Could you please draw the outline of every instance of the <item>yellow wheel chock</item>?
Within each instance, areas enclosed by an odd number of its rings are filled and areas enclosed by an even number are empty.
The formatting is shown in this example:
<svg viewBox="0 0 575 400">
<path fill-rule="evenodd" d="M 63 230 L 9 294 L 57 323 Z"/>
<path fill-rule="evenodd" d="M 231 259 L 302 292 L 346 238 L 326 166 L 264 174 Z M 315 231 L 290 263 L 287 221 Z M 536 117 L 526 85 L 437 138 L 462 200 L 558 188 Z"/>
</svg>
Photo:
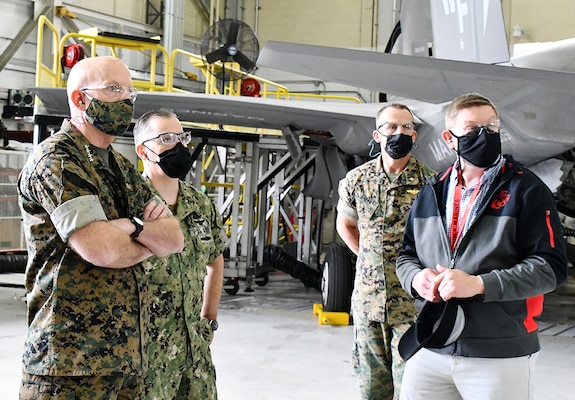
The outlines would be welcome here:
<svg viewBox="0 0 575 400">
<path fill-rule="evenodd" d="M 324 325 L 350 325 L 350 314 L 343 312 L 323 312 L 323 305 L 316 302 L 313 306 L 313 313 L 318 316 L 318 320 L 319 324 Z"/>
</svg>

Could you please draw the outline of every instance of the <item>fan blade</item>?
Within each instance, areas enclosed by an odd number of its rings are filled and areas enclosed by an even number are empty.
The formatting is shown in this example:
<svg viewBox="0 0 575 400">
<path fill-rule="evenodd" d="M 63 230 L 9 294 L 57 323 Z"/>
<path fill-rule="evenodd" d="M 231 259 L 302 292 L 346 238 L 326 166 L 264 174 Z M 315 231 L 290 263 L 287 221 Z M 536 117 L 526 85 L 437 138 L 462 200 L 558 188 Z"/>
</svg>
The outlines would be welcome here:
<svg viewBox="0 0 575 400">
<path fill-rule="evenodd" d="M 236 55 L 232 57 L 241 67 L 244 71 L 249 72 L 255 67 L 255 63 L 246 56 L 240 51 L 238 51 Z"/>
<path fill-rule="evenodd" d="M 225 61 L 225 60 L 228 56 L 228 52 L 225 46 L 220 48 L 210 53 L 206 54 L 205 58 L 206 58 L 207 62 L 211 64 L 217 61 Z"/>
<path fill-rule="evenodd" d="M 227 38 L 226 44 L 225 46 L 227 47 L 237 42 L 238 33 L 240 25 L 236 22 L 232 21 L 230 25 L 230 29 Z"/>
</svg>

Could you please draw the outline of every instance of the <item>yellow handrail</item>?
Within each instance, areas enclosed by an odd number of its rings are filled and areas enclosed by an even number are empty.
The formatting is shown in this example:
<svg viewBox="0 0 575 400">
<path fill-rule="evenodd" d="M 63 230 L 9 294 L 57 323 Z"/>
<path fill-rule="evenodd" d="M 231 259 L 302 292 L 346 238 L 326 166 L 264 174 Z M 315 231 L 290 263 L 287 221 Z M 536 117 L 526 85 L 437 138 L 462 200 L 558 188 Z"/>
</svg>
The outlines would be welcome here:
<svg viewBox="0 0 575 400">
<path fill-rule="evenodd" d="M 168 54 L 165 48 L 158 43 L 149 42 L 123 38 L 104 36 L 92 33 L 97 31 L 86 31 L 84 32 L 74 32 L 64 35 L 60 41 L 58 50 L 58 54 L 63 55 L 66 44 L 69 40 L 74 39 L 84 42 L 91 47 L 90 57 L 97 57 L 97 47 L 102 46 L 107 47 L 112 55 L 118 57 L 117 48 L 143 52 L 149 52 L 150 62 L 149 80 L 133 79 L 133 85 L 137 88 L 152 91 L 169 91 L 169 86 L 166 78 L 163 84 L 157 84 L 156 79 L 157 65 L 158 61 L 157 56 L 158 51 L 162 53 L 164 59 L 168 59 Z M 62 76 L 63 73 L 61 65 L 58 65 L 58 75 Z M 61 82 L 62 86 L 66 82 Z"/>
<path fill-rule="evenodd" d="M 59 80 L 60 74 L 58 74 L 58 68 L 60 61 L 57 50 L 58 42 L 58 32 L 54 25 L 42 14 L 38 19 L 37 40 L 36 72 L 35 83 L 36 86 L 52 86 L 57 87 L 61 86 Z M 52 61 L 52 67 L 46 66 L 43 62 L 43 56 L 42 51 L 44 50 L 43 46 L 44 40 L 44 26 L 50 29 L 53 35 L 52 42 L 52 51 L 51 55 Z"/>
<path fill-rule="evenodd" d="M 59 35 L 54 25 L 44 16 L 39 16 L 36 74 L 36 86 L 44 86 L 65 87 L 66 83 L 61 59 L 64 55 L 66 44 L 70 41 L 83 42 L 90 47 L 90 57 L 97 57 L 97 46 L 107 47 L 113 56 L 119 57 L 117 49 L 124 49 L 149 53 L 150 63 L 149 80 L 133 79 L 134 86 L 140 90 L 170 92 L 187 92 L 174 86 L 176 63 L 176 57 L 182 56 L 186 57 L 193 68 L 199 69 L 205 78 L 205 94 L 221 94 L 237 96 L 242 95 L 242 82 L 248 79 L 256 80 L 260 86 L 258 97 L 285 100 L 296 100 L 305 99 L 350 101 L 359 103 L 363 102 L 359 98 L 351 96 L 346 96 L 310 93 L 290 93 L 287 87 L 263 78 L 243 72 L 236 63 L 225 63 L 217 62 L 207 67 L 202 56 L 180 49 L 174 49 L 169 55 L 164 47 L 155 41 L 141 40 L 114 36 L 100 35 L 97 28 L 93 28 L 78 32 L 67 33 L 59 40 Z M 44 27 L 50 28 L 53 36 L 52 67 L 45 65 L 42 61 L 42 54 L 44 39 Z M 159 61 L 159 53 L 165 61 L 164 70 L 164 83 L 160 84 L 156 82 L 157 68 Z M 242 79 L 228 79 L 222 86 L 218 87 L 221 83 L 212 72 L 220 72 L 226 76 L 241 76 Z M 185 73 L 188 78 L 195 74 Z"/>
<path fill-rule="evenodd" d="M 174 71 L 174 67 L 176 64 L 176 56 L 186 56 L 193 67 L 200 69 L 206 80 L 206 94 L 224 94 L 239 96 L 241 93 L 241 81 L 250 78 L 257 80 L 260 84 L 262 89 L 260 95 L 262 97 L 272 97 L 289 99 L 289 93 L 288 88 L 268 80 L 251 74 L 247 74 L 237 67 L 232 63 L 222 64 L 220 61 L 206 68 L 202 56 L 180 49 L 174 49 L 171 54 L 169 80 L 171 86 L 173 87 Z M 212 67 L 216 70 L 223 70 L 228 75 L 242 76 L 242 80 L 235 80 L 230 80 L 224 89 L 224 93 L 217 86 L 217 80 L 213 73 L 207 69 Z M 274 88 L 274 91 L 267 90 L 270 86 Z"/>
<path fill-rule="evenodd" d="M 362 103 L 362 102 L 359 98 L 352 96 L 336 95 L 332 95 L 313 93 L 304 93 L 290 92 L 287 97 L 281 97 L 285 95 L 280 92 L 271 92 L 267 92 L 269 97 L 274 96 L 279 99 L 286 98 L 284 99 L 299 100 L 305 98 L 309 98 L 325 100 L 332 100 L 349 101 L 353 102 Z"/>
</svg>

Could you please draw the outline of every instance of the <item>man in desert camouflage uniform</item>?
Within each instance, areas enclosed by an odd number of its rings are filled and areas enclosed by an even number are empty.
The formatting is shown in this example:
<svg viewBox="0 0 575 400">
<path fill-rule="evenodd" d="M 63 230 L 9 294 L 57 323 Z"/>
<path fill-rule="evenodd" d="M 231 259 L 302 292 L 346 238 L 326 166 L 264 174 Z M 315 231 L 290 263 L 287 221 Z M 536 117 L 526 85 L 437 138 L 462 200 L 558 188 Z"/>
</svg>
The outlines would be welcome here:
<svg viewBox="0 0 575 400">
<path fill-rule="evenodd" d="M 395 273 L 395 261 L 400 249 L 405 220 L 416 194 L 433 172 L 411 157 L 410 151 L 417 135 L 411 111 L 402 104 L 388 104 L 379 111 L 376 118 L 376 129 L 373 133 L 374 141 L 381 144 L 381 156 L 365 163 L 348 172 L 345 178 L 340 180 L 337 223 L 337 230 L 340 236 L 357 257 L 354 288 L 352 296 L 352 309 L 354 328 L 354 344 L 353 355 L 354 367 L 359 383 L 362 399 L 398 399 L 401 379 L 404 364 L 397 350 L 397 345 L 401 336 L 408 328 L 415 314 L 412 302 L 402 288 Z"/>
<path fill-rule="evenodd" d="M 193 162 L 187 146 L 191 140 L 190 134 L 183 131 L 182 127 L 175 114 L 167 111 L 150 111 L 142 116 L 137 122 L 134 129 L 136 151 L 144 166 L 144 175 L 153 185 L 154 189 L 167 203 L 181 225 L 186 246 L 183 252 L 163 258 L 151 257 L 143 263 L 150 282 L 149 288 L 152 302 L 148 332 L 151 342 L 149 348 L 149 367 L 145 379 L 145 398 L 149 400 L 169 400 L 174 399 L 217 400 L 216 377 L 209 346 L 217 325 L 217 313 L 222 288 L 224 262 L 222 253 L 224 249 L 221 217 L 212 201 L 200 191 L 179 179 L 187 174 Z"/>
<path fill-rule="evenodd" d="M 65 122 L 61 131 L 37 145 L 23 169 L 18 182 L 19 198 L 28 250 L 26 281 L 29 330 L 24 346 L 22 383 L 19 398 L 36 400 L 53 399 L 140 399 L 143 386 L 143 375 L 147 362 L 144 333 L 146 290 L 147 284 L 141 262 L 153 255 L 164 256 L 182 250 L 184 243 L 178 221 L 171 214 L 167 206 L 151 189 L 131 163 L 110 146 L 116 136 L 123 133 L 131 122 L 136 92 L 132 86 L 129 70 L 120 59 L 112 57 L 96 57 L 83 60 L 73 67 L 69 75 L 67 90 L 71 119 Z"/>
</svg>

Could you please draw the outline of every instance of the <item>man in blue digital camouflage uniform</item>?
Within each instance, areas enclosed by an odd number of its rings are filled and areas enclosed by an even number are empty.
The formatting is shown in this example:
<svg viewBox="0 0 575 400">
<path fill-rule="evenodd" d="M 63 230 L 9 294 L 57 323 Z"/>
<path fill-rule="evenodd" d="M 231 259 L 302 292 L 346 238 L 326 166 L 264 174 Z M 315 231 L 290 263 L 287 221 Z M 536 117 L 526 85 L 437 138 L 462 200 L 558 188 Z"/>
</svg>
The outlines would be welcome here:
<svg viewBox="0 0 575 400">
<path fill-rule="evenodd" d="M 163 258 L 151 257 L 143 263 L 150 282 L 149 288 L 152 301 L 148 331 L 151 341 L 149 348 L 149 368 L 145 378 L 145 398 L 151 400 L 190 399 L 199 400 L 217 400 L 215 368 L 212 362 L 210 347 L 214 332 L 217 328 L 217 313 L 222 289 L 224 264 L 221 216 L 212 202 L 205 194 L 178 178 L 184 177 L 192 166 L 192 159 L 187 146 L 191 140 L 190 134 L 183 131 L 182 127 L 175 114 L 167 111 L 150 111 L 142 116 L 135 125 L 134 132 L 136 151 L 144 166 L 144 175 L 151 183 L 156 191 L 167 203 L 181 225 L 186 246 L 183 252 Z"/>
<path fill-rule="evenodd" d="M 352 308 L 354 328 L 354 340 L 353 361 L 363 399 L 398 399 L 404 364 L 397 350 L 397 344 L 413 319 L 415 311 L 409 296 L 404 292 L 395 273 L 395 261 L 400 249 L 405 220 L 414 198 L 429 176 L 434 175 L 431 170 L 411 157 L 410 153 L 417 134 L 411 112 L 406 106 L 399 104 L 388 104 L 379 111 L 376 118 L 376 129 L 373 133 L 374 140 L 381 145 L 381 156 L 365 163 L 348 172 L 345 178 L 340 180 L 337 223 L 337 231 L 346 244 L 357 256 L 355 280 L 352 298 Z"/>
<path fill-rule="evenodd" d="M 179 224 L 160 197 L 154 195 L 149 186 L 130 162 L 110 147 L 115 137 L 123 133 L 131 123 L 136 92 L 133 88 L 129 70 L 120 59 L 112 57 L 95 57 L 82 60 L 73 67 L 68 78 L 67 91 L 71 115 L 61 131 L 37 145 L 23 169 L 18 184 L 19 200 L 23 217 L 28 253 L 26 281 L 29 330 L 24 347 L 21 399 L 79 399 L 83 400 L 137 399 L 141 396 L 147 359 L 145 333 L 147 284 L 141 262 L 153 255 L 164 256 L 181 251 L 184 245 L 183 236 Z"/>
</svg>

